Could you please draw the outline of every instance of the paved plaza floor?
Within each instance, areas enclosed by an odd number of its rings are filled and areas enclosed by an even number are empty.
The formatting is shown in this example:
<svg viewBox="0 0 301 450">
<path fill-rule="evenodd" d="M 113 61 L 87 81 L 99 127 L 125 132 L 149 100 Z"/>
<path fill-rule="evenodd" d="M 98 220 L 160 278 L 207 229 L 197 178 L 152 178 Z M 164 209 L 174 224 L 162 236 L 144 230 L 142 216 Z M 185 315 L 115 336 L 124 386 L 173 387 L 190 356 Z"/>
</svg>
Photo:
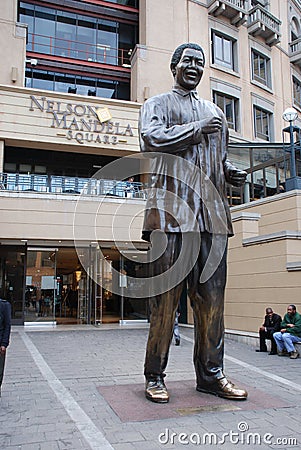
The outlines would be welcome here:
<svg viewBox="0 0 301 450">
<path fill-rule="evenodd" d="M 165 381 L 171 397 L 168 404 L 154 404 L 144 398 L 143 362 L 148 331 L 148 326 L 113 325 L 87 326 L 68 326 L 40 329 L 26 329 L 22 327 L 13 327 L 10 346 L 8 350 L 5 374 L 0 401 L 0 449 L 7 450 L 95 450 L 108 449 L 125 450 L 205 448 L 224 449 L 301 449 L 301 358 L 294 360 L 265 353 L 256 353 L 253 347 L 226 339 L 225 352 L 225 372 L 231 380 L 249 391 L 248 401 L 230 401 L 196 391 L 194 371 L 192 360 L 193 348 L 193 329 L 181 326 L 181 346 L 172 345 Z"/>
</svg>

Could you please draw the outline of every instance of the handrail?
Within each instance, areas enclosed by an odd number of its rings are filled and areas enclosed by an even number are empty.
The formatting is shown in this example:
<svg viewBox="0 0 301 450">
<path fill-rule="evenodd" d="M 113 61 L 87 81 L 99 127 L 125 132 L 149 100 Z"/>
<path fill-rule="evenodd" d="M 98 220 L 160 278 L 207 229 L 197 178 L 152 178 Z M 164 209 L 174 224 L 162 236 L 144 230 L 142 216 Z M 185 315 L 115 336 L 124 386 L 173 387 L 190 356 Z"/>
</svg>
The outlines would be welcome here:
<svg viewBox="0 0 301 450">
<path fill-rule="evenodd" d="M 51 175 L 23 174 L 15 173 L 0 173 L 0 190 L 23 192 L 36 192 L 45 193 L 85 195 L 92 196 L 99 196 L 101 195 L 117 197 L 138 198 L 146 199 L 145 185 L 141 182 L 137 182 L 118 180 L 102 179 L 88 178 L 70 177 Z"/>
<path fill-rule="evenodd" d="M 124 67 L 129 67 L 130 63 L 131 49 L 114 48 L 109 45 L 102 43 L 93 44 L 88 42 L 67 39 L 32 33 L 28 33 L 27 51 L 58 56 L 74 59 L 119 66 Z"/>
</svg>

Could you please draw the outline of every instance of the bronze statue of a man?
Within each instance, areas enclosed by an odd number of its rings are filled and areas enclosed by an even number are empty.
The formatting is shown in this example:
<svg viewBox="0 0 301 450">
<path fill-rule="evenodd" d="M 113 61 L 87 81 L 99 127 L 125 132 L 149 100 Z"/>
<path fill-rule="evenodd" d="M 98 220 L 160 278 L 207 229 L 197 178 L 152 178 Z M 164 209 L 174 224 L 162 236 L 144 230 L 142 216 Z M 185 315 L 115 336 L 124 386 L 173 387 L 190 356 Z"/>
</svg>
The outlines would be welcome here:
<svg viewBox="0 0 301 450">
<path fill-rule="evenodd" d="M 152 177 L 152 187 L 154 194 L 150 193 L 146 208 L 143 230 L 143 237 L 159 250 L 159 254 L 150 264 L 152 276 L 156 279 L 162 273 L 161 285 L 150 299 L 150 327 L 145 360 L 146 398 L 157 403 L 169 402 L 169 395 L 164 382 L 170 344 L 172 339 L 175 314 L 185 284 L 193 308 L 195 332 L 194 361 L 196 375 L 197 391 L 208 393 L 229 399 L 247 399 L 247 392 L 237 387 L 226 378 L 223 372 L 224 344 L 224 292 L 226 281 L 227 238 L 233 234 L 230 214 L 226 193 L 226 182 L 239 187 L 245 182 L 246 173 L 233 166 L 227 158 L 228 128 L 224 114 L 215 104 L 199 97 L 195 90 L 202 78 L 205 62 L 204 50 L 197 44 L 181 44 L 173 54 L 170 66 L 175 83 L 171 92 L 152 97 L 145 102 L 140 112 L 139 129 L 141 152 L 156 152 L 149 154 L 155 168 Z M 171 282 L 170 269 L 177 264 L 177 260 L 181 260 L 177 266 L 176 279 Z M 197 169 L 198 174 L 186 169 L 192 166 Z M 202 276 L 205 267 L 208 276 Z"/>
</svg>

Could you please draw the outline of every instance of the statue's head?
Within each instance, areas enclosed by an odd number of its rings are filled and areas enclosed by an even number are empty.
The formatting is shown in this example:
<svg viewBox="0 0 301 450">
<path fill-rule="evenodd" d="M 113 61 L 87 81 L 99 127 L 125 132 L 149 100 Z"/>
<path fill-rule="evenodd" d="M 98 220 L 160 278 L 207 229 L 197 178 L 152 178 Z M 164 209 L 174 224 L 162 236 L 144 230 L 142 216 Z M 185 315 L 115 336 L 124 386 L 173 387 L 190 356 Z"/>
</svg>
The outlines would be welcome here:
<svg viewBox="0 0 301 450">
<path fill-rule="evenodd" d="M 177 84 L 189 90 L 195 89 L 199 83 L 202 77 L 205 63 L 205 57 L 204 52 L 201 46 L 197 44 L 193 43 L 186 43 L 177 47 L 174 52 L 172 56 L 170 64 L 170 68 Z"/>
<path fill-rule="evenodd" d="M 203 62 L 205 66 L 205 56 L 204 52 L 202 48 L 199 44 L 193 43 L 184 43 L 177 47 L 174 52 L 172 56 L 170 64 L 170 68 L 173 74 L 174 74 L 174 70 L 181 58 L 184 50 L 188 48 L 190 48 L 201 52 L 203 56 Z"/>
</svg>

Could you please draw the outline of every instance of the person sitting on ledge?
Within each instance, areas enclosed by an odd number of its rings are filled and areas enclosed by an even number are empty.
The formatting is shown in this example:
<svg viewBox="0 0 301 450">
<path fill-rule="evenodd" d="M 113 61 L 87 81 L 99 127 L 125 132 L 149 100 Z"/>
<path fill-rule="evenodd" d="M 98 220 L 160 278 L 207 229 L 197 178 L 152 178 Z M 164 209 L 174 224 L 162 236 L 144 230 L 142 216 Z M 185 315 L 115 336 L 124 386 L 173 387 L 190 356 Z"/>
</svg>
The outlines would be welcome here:
<svg viewBox="0 0 301 450">
<path fill-rule="evenodd" d="M 281 323 L 281 328 L 279 332 L 274 332 L 273 336 L 276 342 L 279 356 L 286 356 L 289 354 L 291 359 L 295 359 L 298 358 L 299 354 L 294 345 L 294 343 L 301 341 L 301 316 L 296 310 L 296 306 L 292 304 L 287 307 L 287 313 L 284 317 Z"/>
<path fill-rule="evenodd" d="M 273 312 L 272 308 L 268 307 L 266 310 L 266 314 L 264 319 L 264 323 L 262 325 L 259 329 L 260 349 L 257 349 L 256 352 L 267 352 L 266 338 L 267 339 L 271 340 L 271 350 L 268 355 L 277 355 L 277 348 L 276 343 L 273 337 L 273 333 L 280 331 L 280 325 L 282 320 L 281 316 Z"/>
</svg>

